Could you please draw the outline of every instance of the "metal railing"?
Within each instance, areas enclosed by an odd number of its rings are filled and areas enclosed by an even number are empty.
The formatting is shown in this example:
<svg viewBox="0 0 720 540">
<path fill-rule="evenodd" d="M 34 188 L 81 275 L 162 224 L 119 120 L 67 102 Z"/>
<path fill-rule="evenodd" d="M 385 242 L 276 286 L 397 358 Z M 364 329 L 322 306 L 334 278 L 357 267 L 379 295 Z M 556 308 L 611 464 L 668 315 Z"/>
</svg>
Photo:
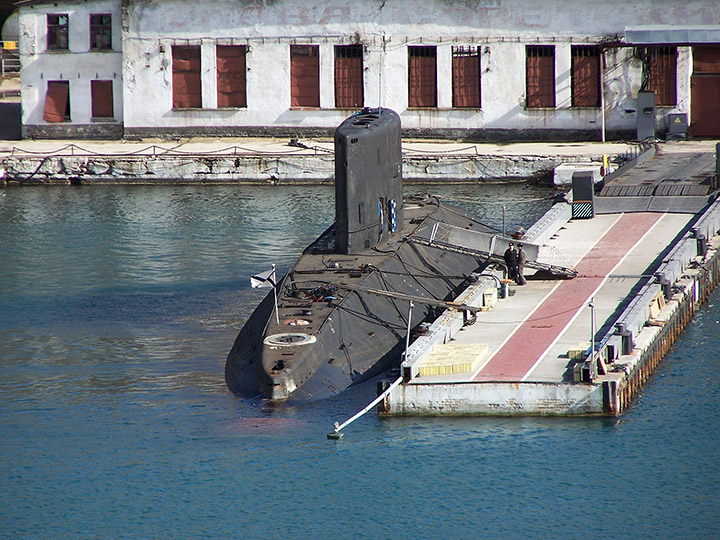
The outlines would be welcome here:
<svg viewBox="0 0 720 540">
<path fill-rule="evenodd" d="M 19 73 L 20 69 L 20 63 L 18 45 L 16 41 L 0 41 L 0 76 L 5 76 L 6 73 Z"/>
</svg>

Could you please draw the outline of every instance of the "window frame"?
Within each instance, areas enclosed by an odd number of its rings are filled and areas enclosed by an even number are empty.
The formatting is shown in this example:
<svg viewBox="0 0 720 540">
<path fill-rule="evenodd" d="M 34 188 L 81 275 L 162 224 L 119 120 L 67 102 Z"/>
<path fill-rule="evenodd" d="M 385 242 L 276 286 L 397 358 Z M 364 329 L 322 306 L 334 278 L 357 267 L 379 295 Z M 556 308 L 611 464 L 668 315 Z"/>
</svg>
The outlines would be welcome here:
<svg viewBox="0 0 720 540">
<path fill-rule="evenodd" d="M 453 46 L 451 51 L 452 57 L 452 107 L 456 109 L 482 109 L 482 91 L 481 46 Z M 473 84 L 469 84 L 471 77 Z"/>
<path fill-rule="evenodd" d="M 68 80 L 48 80 L 46 88 L 45 101 L 43 111 L 43 120 L 48 123 L 66 123 L 72 121 L 70 103 L 70 85 Z"/>
<path fill-rule="evenodd" d="M 90 50 L 96 51 L 109 50 L 113 50 L 112 35 L 112 14 L 108 13 L 99 13 L 97 14 L 90 14 Z M 97 46 L 95 37 L 98 33 L 102 39 L 104 33 L 106 29 L 109 37 L 107 46 Z M 108 23 L 100 22 L 94 22 L 93 18 L 108 17 Z"/>
<path fill-rule="evenodd" d="M 408 46 L 408 109 L 436 109 L 438 105 L 437 72 L 437 46 Z"/>
<path fill-rule="evenodd" d="M 526 109 L 555 109 L 557 105 L 555 69 L 555 45 L 526 45 Z"/>
<path fill-rule="evenodd" d="M 216 44 L 216 56 L 217 108 L 247 108 L 247 55 L 248 49 L 246 45 L 224 45 Z M 236 52 L 242 51 L 240 55 L 229 55 L 221 54 L 221 51 L 231 51 Z M 232 61 L 224 62 L 229 58 L 242 58 L 242 62 L 236 61 Z M 232 67 L 237 67 L 242 63 L 242 69 L 226 69 Z"/>
<path fill-rule="evenodd" d="M 664 46 L 650 46 L 638 48 L 639 55 L 643 62 L 642 91 L 655 92 L 656 96 L 656 107 L 677 107 L 677 46 Z"/>
<path fill-rule="evenodd" d="M 601 72 L 602 52 L 599 47 L 592 45 L 571 45 L 571 107 L 576 108 L 600 108 L 602 103 L 601 96 L 602 89 Z M 590 76 L 585 76 L 583 70 L 590 70 Z M 583 91 L 588 88 L 592 88 L 592 91 Z M 596 59 L 594 60 L 583 60 L 581 59 Z"/>
<path fill-rule="evenodd" d="M 46 49 L 49 51 L 69 51 L 69 14 L 65 13 L 48 13 L 46 16 Z M 63 38 L 65 42 L 64 47 L 59 44 Z M 50 21 L 54 18 L 58 19 L 55 23 Z M 60 22 L 64 16 L 65 21 L 64 24 Z"/>
<path fill-rule="evenodd" d="M 113 81 L 111 80 L 99 79 L 93 79 L 91 82 L 91 119 L 94 121 L 107 121 L 115 119 L 114 106 L 114 94 Z M 100 92 L 104 89 L 100 88 L 101 85 L 109 88 L 109 100 L 99 99 L 96 98 L 96 92 Z M 104 110 L 103 107 L 106 103 L 109 108 Z M 107 110 L 110 114 L 101 114 Z"/>
<path fill-rule="evenodd" d="M 359 44 L 352 44 L 348 45 L 334 45 L 334 70 L 335 108 L 342 109 L 356 109 L 364 107 L 364 46 Z"/>
<path fill-rule="evenodd" d="M 290 108 L 299 110 L 304 109 L 320 109 L 320 54 L 319 45 L 311 44 L 296 44 L 290 46 Z"/>
<path fill-rule="evenodd" d="M 202 74 L 201 47 L 198 45 L 173 45 L 171 49 L 172 63 L 172 108 L 177 110 L 192 109 L 202 109 Z M 197 86 L 197 92 L 180 92 L 181 83 L 184 88 Z M 192 58 L 183 56 L 180 52 L 187 52 L 193 50 Z M 195 61 L 197 65 L 197 69 L 193 68 Z M 194 74 L 191 78 L 188 74 Z M 191 102 L 191 98 L 197 101 Z"/>
</svg>

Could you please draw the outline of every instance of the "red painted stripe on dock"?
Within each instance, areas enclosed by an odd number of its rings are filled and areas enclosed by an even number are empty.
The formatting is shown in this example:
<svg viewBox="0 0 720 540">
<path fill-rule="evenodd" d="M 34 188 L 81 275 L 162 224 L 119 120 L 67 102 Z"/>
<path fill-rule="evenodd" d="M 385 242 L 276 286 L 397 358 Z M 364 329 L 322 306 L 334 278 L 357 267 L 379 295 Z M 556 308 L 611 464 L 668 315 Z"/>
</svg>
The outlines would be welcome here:
<svg viewBox="0 0 720 540">
<path fill-rule="evenodd" d="M 517 330 L 474 379 L 478 381 L 519 381 L 533 369 L 537 361 L 580 310 L 585 309 L 590 298 L 601 283 L 626 254 L 632 249 L 663 215 L 658 213 L 634 213 L 623 215 L 575 267 L 578 272 L 578 277 L 561 283 Z M 522 288 L 518 288 L 517 294 L 522 295 Z"/>
</svg>

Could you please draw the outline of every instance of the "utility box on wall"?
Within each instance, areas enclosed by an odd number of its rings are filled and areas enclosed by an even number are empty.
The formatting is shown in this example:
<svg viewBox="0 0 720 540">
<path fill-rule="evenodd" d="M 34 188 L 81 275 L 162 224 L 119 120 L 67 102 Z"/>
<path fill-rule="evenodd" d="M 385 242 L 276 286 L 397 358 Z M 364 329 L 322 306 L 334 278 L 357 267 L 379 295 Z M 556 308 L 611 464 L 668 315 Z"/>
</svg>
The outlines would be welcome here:
<svg viewBox="0 0 720 540">
<path fill-rule="evenodd" d="M 637 140 L 640 141 L 650 138 L 654 138 L 656 135 L 656 96 L 655 92 L 639 92 L 637 99 Z"/>
<path fill-rule="evenodd" d="M 687 135 L 688 125 L 688 115 L 685 113 L 672 113 L 668 115 L 668 128 L 667 137 L 668 139 L 685 140 Z"/>
</svg>

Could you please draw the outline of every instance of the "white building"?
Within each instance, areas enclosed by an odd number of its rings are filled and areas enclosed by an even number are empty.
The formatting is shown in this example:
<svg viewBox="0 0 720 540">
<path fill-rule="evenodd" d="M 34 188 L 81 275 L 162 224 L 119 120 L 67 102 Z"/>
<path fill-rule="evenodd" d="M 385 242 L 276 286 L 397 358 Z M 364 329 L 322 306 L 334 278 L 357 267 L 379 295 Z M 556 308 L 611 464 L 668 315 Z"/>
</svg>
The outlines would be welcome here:
<svg viewBox="0 0 720 540">
<path fill-rule="evenodd" d="M 638 118 L 637 94 L 640 90 L 656 92 L 656 125 L 660 135 L 685 114 L 693 135 L 720 137 L 720 11 L 717 0 L 608 0 L 599 3 L 593 0 L 300 0 L 24 0 L 19 2 L 22 79 L 23 133 L 25 137 L 247 135 L 305 135 L 330 133 L 348 114 L 364 106 L 393 108 L 401 115 L 406 135 L 497 140 L 635 138 Z"/>
</svg>

